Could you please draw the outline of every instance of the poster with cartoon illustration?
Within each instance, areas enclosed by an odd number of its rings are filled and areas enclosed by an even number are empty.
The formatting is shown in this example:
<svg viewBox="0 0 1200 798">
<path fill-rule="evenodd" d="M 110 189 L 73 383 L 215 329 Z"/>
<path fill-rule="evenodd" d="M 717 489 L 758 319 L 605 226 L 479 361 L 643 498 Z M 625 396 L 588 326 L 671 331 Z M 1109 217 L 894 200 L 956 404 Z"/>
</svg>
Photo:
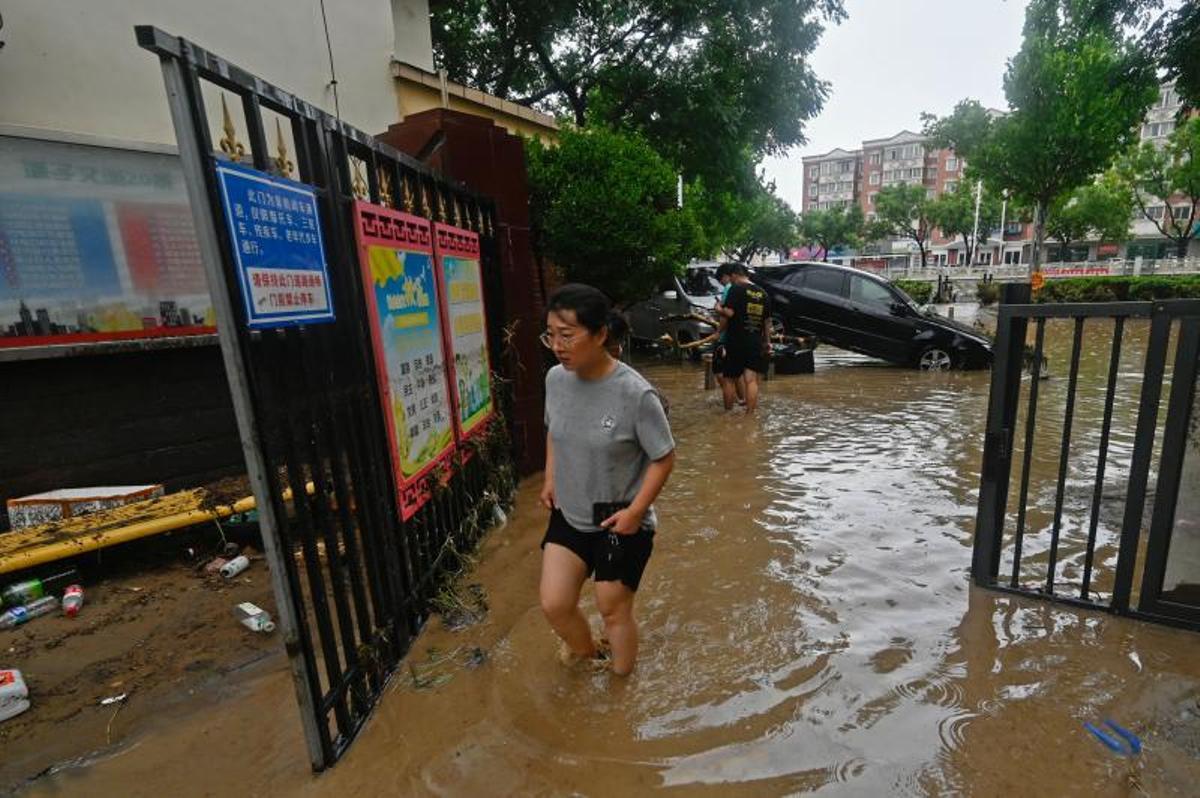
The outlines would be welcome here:
<svg viewBox="0 0 1200 798">
<path fill-rule="evenodd" d="M 494 411 L 487 337 L 487 321 L 480 264 L 479 237 L 474 232 L 442 224 L 434 224 L 435 249 L 446 300 L 446 323 L 453 361 L 451 371 L 460 434 L 464 439 L 481 430 Z"/>
<path fill-rule="evenodd" d="M 374 352 L 388 431 L 402 517 L 407 520 L 430 498 L 426 477 L 436 465 L 453 454 L 455 442 L 449 376 L 445 357 L 444 330 L 430 223 L 423 219 L 359 201 L 354 208 L 361 271 L 371 325 Z"/>
</svg>

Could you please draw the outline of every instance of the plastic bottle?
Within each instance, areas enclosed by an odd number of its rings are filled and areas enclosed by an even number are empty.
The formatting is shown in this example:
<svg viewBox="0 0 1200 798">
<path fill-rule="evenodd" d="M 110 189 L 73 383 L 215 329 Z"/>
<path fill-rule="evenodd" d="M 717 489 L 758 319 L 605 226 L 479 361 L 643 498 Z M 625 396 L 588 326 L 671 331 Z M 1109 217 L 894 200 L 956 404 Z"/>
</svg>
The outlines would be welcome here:
<svg viewBox="0 0 1200 798">
<path fill-rule="evenodd" d="M 230 560 L 223 565 L 220 570 L 221 575 L 228 579 L 237 575 L 248 568 L 249 564 L 248 557 L 241 555 Z"/>
<path fill-rule="evenodd" d="M 41 579 L 32 579 L 10 585 L 0 595 L 3 605 L 12 607 L 25 606 L 37 599 L 54 592 L 57 585 L 73 581 L 77 575 L 77 570 L 73 568 L 63 572 Z"/>
<path fill-rule="evenodd" d="M 244 602 L 235 606 L 233 612 L 242 624 L 252 631 L 270 633 L 276 628 L 269 613 L 250 602 Z"/>
<path fill-rule="evenodd" d="M 34 618 L 54 612 L 58 609 L 60 602 L 56 596 L 43 596 L 24 606 L 13 607 L 0 616 L 0 629 L 8 629 L 25 623 Z"/>
<path fill-rule="evenodd" d="M 78 614 L 83 604 L 84 598 L 83 590 L 81 586 L 76 583 L 67 587 L 64 592 L 62 604 L 65 615 L 73 618 Z"/>
</svg>

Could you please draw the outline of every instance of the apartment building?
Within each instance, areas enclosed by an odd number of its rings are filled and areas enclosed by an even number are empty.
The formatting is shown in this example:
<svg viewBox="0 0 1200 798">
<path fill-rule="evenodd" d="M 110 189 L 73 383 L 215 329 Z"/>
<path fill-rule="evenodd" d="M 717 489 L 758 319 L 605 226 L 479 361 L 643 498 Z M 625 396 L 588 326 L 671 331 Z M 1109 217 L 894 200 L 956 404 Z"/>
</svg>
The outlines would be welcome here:
<svg viewBox="0 0 1200 798">
<path fill-rule="evenodd" d="M 883 188 L 901 183 L 923 185 L 931 199 L 949 191 L 975 189 L 973 185 L 963 185 L 964 162 L 952 149 L 932 148 L 921 134 L 906 130 L 889 137 L 862 141 L 856 150 L 836 149 L 826 154 L 803 157 L 803 212 L 859 204 L 867 220 L 874 218 L 876 197 Z M 1169 254 L 1167 243 L 1155 225 L 1138 213 L 1133 217 L 1128 243 L 1082 242 L 1068 253 L 1059 253 L 1052 242 L 1048 242 L 1049 257 L 1073 260 L 1098 260 L 1123 256 L 1163 257 Z M 1026 264 L 1032 256 L 1032 225 L 1007 215 L 1007 207 L 1002 230 L 981 231 L 988 239 L 976 252 L 977 264 Z M 1172 84 L 1163 84 L 1156 104 L 1149 110 L 1141 130 L 1141 141 L 1164 142 L 1174 129 L 1182 101 Z M 961 239 L 949 238 L 935 231 L 930 240 L 928 265 L 954 265 L 962 263 L 964 246 Z M 913 257 L 912 243 L 899 240 L 875 244 L 873 254 L 862 256 L 879 262 Z M 1150 207 L 1151 212 L 1186 217 L 1190 209 L 1181 197 L 1167 206 Z"/>
</svg>

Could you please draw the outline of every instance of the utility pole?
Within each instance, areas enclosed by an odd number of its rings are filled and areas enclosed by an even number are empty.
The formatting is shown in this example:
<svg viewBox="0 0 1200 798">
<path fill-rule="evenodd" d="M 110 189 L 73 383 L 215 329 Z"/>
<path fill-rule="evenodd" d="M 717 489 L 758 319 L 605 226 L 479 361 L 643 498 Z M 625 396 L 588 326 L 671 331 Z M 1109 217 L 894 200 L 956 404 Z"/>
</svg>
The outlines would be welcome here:
<svg viewBox="0 0 1200 798">
<path fill-rule="evenodd" d="M 982 180 L 977 180 L 975 199 L 973 228 L 971 253 L 970 262 L 966 265 L 971 268 L 978 257 L 978 232 L 982 187 Z"/>
<path fill-rule="evenodd" d="M 1000 222 L 1000 246 L 999 253 L 1002 266 L 1005 258 L 1005 231 L 1006 217 L 1007 195 L 1007 189 L 1002 192 L 1002 204 Z"/>
</svg>

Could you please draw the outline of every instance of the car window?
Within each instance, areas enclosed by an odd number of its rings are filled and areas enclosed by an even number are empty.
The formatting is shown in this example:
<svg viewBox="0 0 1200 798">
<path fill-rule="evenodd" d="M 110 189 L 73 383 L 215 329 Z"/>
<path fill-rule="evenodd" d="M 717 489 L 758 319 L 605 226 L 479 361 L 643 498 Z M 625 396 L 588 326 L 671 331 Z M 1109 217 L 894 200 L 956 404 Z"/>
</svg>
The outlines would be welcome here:
<svg viewBox="0 0 1200 798">
<path fill-rule="evenodd" d="M 806 289 L 835 296 L 841 296 L 844 277 L 843 273 L 830 269 L 818 268 L 820 269 L 808 269 L 809 274 L 804 285 Z"/>
<path fill-rule="evenodd" d="M 784 276 L 783 281 L 786 285 L 795 288 L 800 288 L 804 286 L 805 279 L 806 275 L 809 270 L 805 269 L 798 269 Z"/>
<path fill-rule="evenodd" d="M 684 278 L 684 287 L 687 294 L 694 297 L 709 296 L 716 296 L 720 294 L 722 286 L 713 276 L 714 272 L 710 270 L 697 270 L 688 270 Z"/>
<path fill-rule="evenodd" d="M 854 275 L 851 279 L 851 299 L 857 302 L 887 307 L 891 305 L 897 300 L 886 287 L 876 281 Z"/>
</svg>

